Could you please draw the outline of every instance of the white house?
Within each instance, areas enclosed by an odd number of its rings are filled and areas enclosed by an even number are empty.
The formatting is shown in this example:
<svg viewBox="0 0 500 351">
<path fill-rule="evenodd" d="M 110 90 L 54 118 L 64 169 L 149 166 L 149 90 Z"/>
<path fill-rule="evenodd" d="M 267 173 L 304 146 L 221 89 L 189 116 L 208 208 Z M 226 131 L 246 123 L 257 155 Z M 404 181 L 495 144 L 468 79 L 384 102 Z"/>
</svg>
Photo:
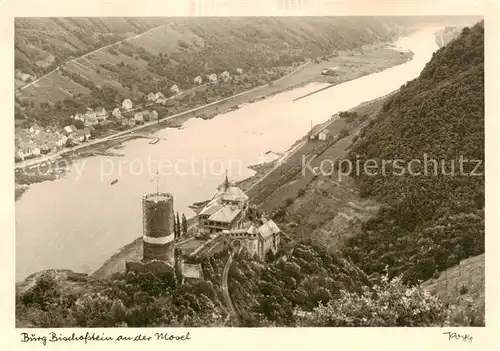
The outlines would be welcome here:
<svg viewBox="0 0 500 351">
<path fill-rule="evenodd" d="M 79 133 L 83 135 L 84 135 L 84 136 L 87 140 L 91 138 L 91 132 L 89 128 L 85 128 L 79 131 Z"/>
<path fill-rule="evenodd" d="M 178 86 L 177 85 L 173 85 L 175 86 L 172 86 L 170 90 L 171 90 L 172 93 L 177 94 L 181 91 L 180 90 Z"/>
<path fill-rule="evenodd" d="M 131 110 L 133 107 L 132 101 L 129 99 L 127 99 L 122 102 L 122 108 L 126 110 Z"/>
<path fill-rule="evenodd" d="M 144 122 L 144 117 L 142 113 L 140 112 L 138 112 L 134 114 L 134 119 L 136 123 L 139 123 Z"/>
<path fill-rule="evenodd" d="M 98 120 L 103 120 L 107 118 L 107 112 L 104 107 L 97 107 L 95 111 L 96 116 Z"/>
<path fill-rule="evenodd" d="M 31 134 L 37 135 L 38 134 L 42 131 L 42 128 L 39 126 L 35 124 L 36 125 L 31 126 L 29 130 Z"/>
<path fill-rule="evenodd" d="M 224 81 L 224 82 L 228 82 L 230 79 L 230 75 L 228 71 L 224 71 L 224 72 L 220 74 L 220 79 Z"/>
<path fill-rule="evenodd" d="M 236 71 L 236 73 L 241 75 L 243 73 L 243 69 L 241 68 L 237 68 Z"/>
<path fill-rule="evenodd" d="M 119 108 L 114 108 L 112 112 L 112 116 L 118 119 L 122 119 L 122 117 L 121 112 Z"/>
<path fill-rule="evenodd" d="M 85 119 L 84 115 L 80 114 L 76 113 L 78 114 L 76 114 L 73 116 L 70 117 L 73 119 L 78 120 L 84 122 L 85 120 Z"/>
<path fill-rule="evenodd" d="M 154 110 L 152 111 L 151 111 L 149 116 L 150 118 L 150 120 L 157 120 L 158 118 L 158 113 Z"/>
<path fill-rule="evenodd" d="M 64 135 L 60 134 L 62 135 L 58 135 L 58 137 L 55 143 L 56 143 L 56 145 L 61 147 L 65 145 L 68 140 L 68 137 Z"/>
<path fill-rule="evenodd" d="M 85 114 L 85 118 L 88 119 L 86 118 L 94 119 L 92 118 L 97 118 L 96 112 L 91 108 L 87 108 L 87 110 Z"/>
<path fill-rule="evenodd" d="M 207 77 L 210 83 L 216 83 L 218 79 L 217 80 L 217 75 L 214 73 L 211 74 L 207 76 Z"/>
<path fill-rule="evenodd" d="M 96 116 L 91 116 L 89 117 L 85 117 L 84 124 L 87 127 L 91 127 L 96 125 L 100 122 L 99 121 Z"/>
<path fill-rule="evenodd" d="M 161 92 L 157 92 L 155 95 L 155 100 L 153 101 L 159 102 L 157 101 L 164 98 L 164 96 Z"/>
<path fill-rule="evenodd" d="M 70 134 L 77 131 L 77 128 L 73 125 L 67 125 L 69 126 L 65 126 L 64 129 L 67 134 Z"/>
<path fill-rule="evenodd" d="M 318 140 L 324 141 L 325 140 L 328 138 L 329 131 L 326 129 L 321 130 L 318 134 Z"/>
<path fill-rule="evenodd" d="M 147 97 L 147 100 L 150 101 L 155 101 L 156 99 L 156 95 L 153 93 L 149 93 Z"/>
<path fill-rule="evenodd" d="M 323 128 L 323 124 L 319 124 L 321 125 L 317 125 L 310 131 L 309 138 L 311 140 L 319 140 L 323 141 L 327 139 L 329 134 L 329 132 L 327 129 Z"/>
<path fill-rule="evenodd" d="M 83 142 L 85 138 L 83 134 L 82 134 L 77 131 L 74 132 L 69 135 L 69 137 L 70 139 L 75 142 Z"/>
<path fill-rule="evenodd" d="M 201 85 L 203 80 L 202 81 L 202 77 L 200 76 L 196 76 L 198 77 L 194 78 L 194 84 L 199 85 Z"/>
</svg>

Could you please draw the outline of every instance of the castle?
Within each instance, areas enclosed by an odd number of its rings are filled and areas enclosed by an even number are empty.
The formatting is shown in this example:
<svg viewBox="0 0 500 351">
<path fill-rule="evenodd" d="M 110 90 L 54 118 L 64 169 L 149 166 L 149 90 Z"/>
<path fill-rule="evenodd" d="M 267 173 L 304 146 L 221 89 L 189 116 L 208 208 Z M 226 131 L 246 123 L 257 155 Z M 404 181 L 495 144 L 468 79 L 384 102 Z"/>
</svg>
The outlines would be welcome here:
<svg viewBox="0 0 500 351">
<path fill-rule="evenodd" d="M 248 197 L 243 191 L 229 182 L 226 174 L 225 182 L 218 188 L 216 193 L 198 214 L 198 234 L 211 236 L 212 241 L 221 241 L 227 246 L 236 243 L 262 260 L 269 251 L 276 253 L 280 242 L 280 230 L 272 220 L 267 219 L 262 215 L 257 217 L 255 208 L 249 206 Z M 174 206 L 172 194 L 158 192 L 148 193 L 142 197 L 143 220 L 143 256 L 141 261 L 126 261 L 126 271 L 159 273 L 164 272 L 175 272 L 179 279 L 188 278 L 201 278 L 202 274 L 201 265 L 185 264 L 182 255 L 181 248 L 176 249 L 176 242 L 174 234 Z M 184 239 L 184 241 L 195 239 L 193 238 Z"/>
<path fill-rule="evenodd" d="M 166 272 L 174 272 L 180 280 L 186 278 L 201 278 L 201 265 L 195 265 L 185 264 L 180 251 L 175 248 L 174 231 L 174 211 L 173 196 L 168 193 L 163 193 L 158 192 L 145 194 L 142 198 L 143 218 L 143 257 L 141 261 L 126 261 L 126 271 L 159 273 Z"/>
<path fill-rule="evenodd" d="M 274 221 L 266 219 L 264 215 L 259 218 L 254 218 L 253 214 L 248 202 L 249 198 L 241 189 L 231 184 L 226 176 L 225 182 L 220 186 L 213 197 L 198 214 L 198 226 L 200 234 L 208 234 L 217 236 L 228 243 L 236 241 L 249 252 L 262 259 L 268 251 L 277 252 L 280 240 L 280 230 Z"/>
</svg>

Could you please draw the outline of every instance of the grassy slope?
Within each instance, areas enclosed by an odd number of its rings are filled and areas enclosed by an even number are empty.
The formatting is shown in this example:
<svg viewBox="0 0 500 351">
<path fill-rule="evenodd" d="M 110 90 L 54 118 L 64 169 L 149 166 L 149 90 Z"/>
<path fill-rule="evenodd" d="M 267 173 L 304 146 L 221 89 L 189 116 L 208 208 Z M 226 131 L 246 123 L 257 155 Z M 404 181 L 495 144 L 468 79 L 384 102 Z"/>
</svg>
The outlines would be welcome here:
<svg viewBox="0 0 500 351">
<path fill-rule="evenodd" d="M 481 254 L 461 261 L 459 265 L 455 266 L 444 271 L 436 278 L 430 280 L 423 283 L 423 287 L 440 297 L 442 301 L 449 305 L 452 312 L 450 318 L 450 325 L 458 325 L 485 326 L 485 255 Z"/>
<path fill-rule="evenodd" d="M 392 267 L 392 273 L 404 273 L 408 281 L 426 280 L 437 272 L 457 264 L 461 259 L 484 252 L 484 176 L 469 175 L 473 168 L 473 164 L 464 164 L 464 176 L 459 173 L 459 160 L 461 156 L 468 160 L 484 160 L 484 66 L 483 59 L 484 31 L 481 22 L 444 48 L 438 50 L 417 79 L 407 83 L 385 106 L 375 122 L 363 132 L 363 136 L 353 148 L 351 157 L 359 156 L 361 160 L 374 159 L 378 161 L 401 159 L 407 162 L 415 159 L 423 160 L 424 152 L 429 159 L 444 161 L 448 172 L 452 161 L 457 165 L 454 176 L 444 175 L 441 170 L 437 176 L 432 175 L 432 165 L 428 167 L 429 175 L 425 176 L 423 166 L 413 167 L 413 172 L 421 172 L 421 176 L 397 175 L 398 170 L 387 167 L 386 176 L 374 176 L 362 175 L 356 179 L 362 196 L 373 198 L 385 205 L 377 217 L 365 225 L 361 234 L 351 241 L 345 252 L 369 273 L 382 271 L 386 264 Z"/>
</svg>

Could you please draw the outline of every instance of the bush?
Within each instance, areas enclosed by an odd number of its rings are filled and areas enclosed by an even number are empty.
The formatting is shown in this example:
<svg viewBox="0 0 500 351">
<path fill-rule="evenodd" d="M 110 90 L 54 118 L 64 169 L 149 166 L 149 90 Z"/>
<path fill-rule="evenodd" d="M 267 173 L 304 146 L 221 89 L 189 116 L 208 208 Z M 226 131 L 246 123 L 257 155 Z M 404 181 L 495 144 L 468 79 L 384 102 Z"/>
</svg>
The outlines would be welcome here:
<svg viewBox="0 0 500 351">
<path fill-rule="evenodd" d="M 428 326 L 442 326 L 446 320 L 447 314 L 443 304 L 439 299 L 423 289 L 415 287 L 408 287 L 403 284 L 401 275 L 389 281 L 387 273 L 383 278 L 381 285 L 374 285 L 373 290 L 365 287 L 362 294 L 342 290 L 340 299 L 323 304 L 313 309 L 312 313 L 305 313 L 297 309 L 298 321 L 298 326 L 337 327 L 386 327 L 405 326 L 409 327 Z"/>
<path fill-rule="evenodd" d="M 294 201 L 295 200 L 291 197 L 287 197 L 284 202 L 285 206 L 286 207 L 290 206 Z"/>
</svg>

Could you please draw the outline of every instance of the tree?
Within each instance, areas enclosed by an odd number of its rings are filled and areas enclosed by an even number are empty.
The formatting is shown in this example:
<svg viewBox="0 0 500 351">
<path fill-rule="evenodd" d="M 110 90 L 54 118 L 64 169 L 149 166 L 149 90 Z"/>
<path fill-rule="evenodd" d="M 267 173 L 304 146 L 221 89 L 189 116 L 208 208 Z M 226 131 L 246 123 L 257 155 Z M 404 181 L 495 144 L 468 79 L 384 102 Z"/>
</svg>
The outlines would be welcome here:
<svg viewBox="0 0 500 351">
<path fill-rule="evenodd" d="M 83 122 L 80 120 L 75 120 L 74 119 L 73 124 L 77 129 L 81 129 L 85 128 L 84 122 Z"/>
<path fill-rule="evenodd" d="M 181 229 L 181 235 L 187 235 L 188 231 L 188 226 L 186 217 L 183 213 L 182 215 Z"/>
<path fill-rule="evenodd" d="M 180 224 L 179 214 L 177 211 L 174 221 L 174 237 L 176 238 L 180 237 L 181 233 Z"/>
</svg>

